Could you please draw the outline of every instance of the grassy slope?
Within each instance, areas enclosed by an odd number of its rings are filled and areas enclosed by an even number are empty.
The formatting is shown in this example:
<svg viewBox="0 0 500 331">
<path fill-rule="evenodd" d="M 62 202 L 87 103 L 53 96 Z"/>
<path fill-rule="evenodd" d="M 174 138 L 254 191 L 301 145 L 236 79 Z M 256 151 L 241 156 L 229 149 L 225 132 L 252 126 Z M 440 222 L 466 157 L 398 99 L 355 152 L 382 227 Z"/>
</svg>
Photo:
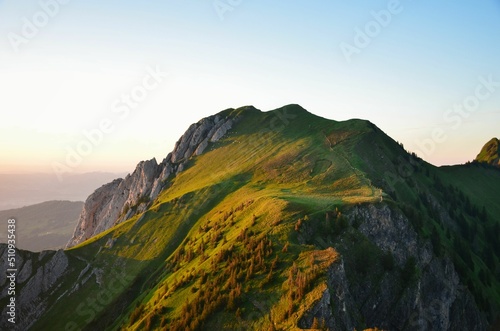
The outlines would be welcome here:
<svg viewBox="0 0 500 331">
<path fill-rule="evenodd" d="M 191 166 L 179 175 L 142 216 L 134 218 L 68 251 L 77 257 L 88 262 L 95 268 L 107 269 L 120 268 L 136 278 L 129 281 L 131 289 L 128 298 L 138 298 L 124 310 L 126 317 L 138 301 L 151 306 L 157 295 L 155 291 L 156 284 L 169 284 L 182 278 L 188 271 L 198 275 L 222 249 L 238 243 L 237 239 L 243 229 L 251 229 L 257 238 L 272 240 L 269 248 L 276 253 L 266 257 L 264 263 L 267 269 L 278 254 L 282 274 L 291 266 L 293 261 L 312 249 L 298 244 L 290 235 L 298 219 L 308 212 L 329 210 L 340 204 L 378 201 L 380 192 L 369 185 L 369 181 L 354 167 L 347 151 L 363 133 L 372 130 L 368 122 L 356 121 L 338 123 L 313 116 L 299 107 L 289 106 L 286 121 L 278 120 L 281 110 L 265 113 L 249 109 L 234 110 L 245 119 L 235 126 L 229 136 L 211 146 L 211 150 L 192 160 Z M 83 326 L 91 314 L 96 316 L 105 311 L 104 307 L 83 304 L 92 308 L 73 311 L 64 308 L 68 315 L 53 319 L 64 307 L 74 306 L 81 297 L 97 298 L 101 290 L 113 282 L 113 278 L 105 273 L 100 278 L 101 287 L 97 286 L 94 276 L 66 299 L 60 300 L 38 325 L 42 327 L 58 319 L 62 326 L 69 320 Z M 215 225 L 216 220 L 243 203 L 245 209 L 228 225 L 219 225 L 222 236 L 205 253 L 208 258 L 204 263 L 194 260 L 182 265 L 182 269 L 176 272 L 171 270 L 173 252 L 177 250 L 199 246 L 201 240 L 208 242 L 213 230 L 202 236 L 200 228 Z M 187 287 L 178 291 L 163 303 L 168 317 L 174 319 L 178 316 L 181 303 L 191 295 Z M 273 298 L 279 312 L 281 287 L 285 276 L 281 274 L 261 295 Z M 255 274 L 256 282 L 249 282 L 246 286 L 258 288 L 264 275 L 262 270 Z M 334 252 L 317 259 L 333 262 Z M 114 301 L 126 298 L 124 293 L 113 296 Z M 290 246 L 289 252 L 280 252 L 288 241 Z M 143 291 L 151 285 L 152 292 Z M 267 318 L 261 318 L 260 323 L 266 323 Z M 242 318 L 250 316 L 247 311 Z"/>
<path fill-rule="evenodd" d="M 473 203 L 481 207 L 485 207 L 488 211 L 490 215 L 500 222 L 500 217 L 496 216 L 500 214 L 500 204 L 498 194 L 500 183 L 500 170 L 493 168 L 487 168 L 479 166 L 469 165 L 462 165 L 460 166 L 453 166 L 441 167 L 439 170 L 441 176 L 447 183 L 452 184 L 461 189 L 468 196 L 469 196 Z"/>
<path fill-rule="evenodd" d="M 245 284 L 241 317 L 236 318 L 234 314 L 223 314 L 221 319 L 205 319 L 205 327 L 221 326 L 231 328 L 241 325 L 262 328 L 269 322 L 268 312 L 259 311 L 258 302 L 263 301 L 274 306 L 263 310 L 271 310 L 274 321 L 280 320 L 283 327 L 288 328 L 297 323 L 297 319 L 283 318 L 287 299 L 281 296 L 287 271 L 295 260 L 304 260 L 306 254 L 318 254 L 323 257 L 314 259 L 319 266 L 322 259 L 328 261 L 323 267 L 334 261 L 335 253 L 319 252 L 313 253 L 312 248 L 300 246 L 291 234 L 297 221 L 304 213 L 330 210 L 341 204 L 377 201 L 379 192 L 374 190 L 360 172 L 353 167 L 346 152 L 348 147 L 343 145 L 359 138 L 358 134 L 370 129 L 366 122 L 336 123 L 315 117 L 297 108 L 288 111 L 295 116 L 287 125 L 272 130 L 275 113 L 246 112 L 244 124 L 235 126 L 232 134 L 210 151 L 193 161 L 193 166 L 182 173 L 176 178 L 169 189 L 164 191 L 152 208 L 156 209 L 169 202 L 196 191 L 189 199 L 190 206 L 207 206 L 206 211 L 198 211 L 199 219 L 188 232 L 178 234 L 187 238 L 178 250 L 178 256 L 185 256 L 187 251 L 195 250 L 202 245 L 208 246 L 203 250 L 203 258 L 197 251 L 193 260 L 172 262 L 171 257 L 157 278 L 160 284 L 137 301 L 145 306 L 144 313 L 132 323 L 125 318 L 123 325 L 131 324 L 131 329 L 140 328 L 147 324 L 162 325 L 160 315 L 174 321 L 183 315 L 183 304 L 196 298 L 191 289 L 200 287 L 198 276 L 191 280 L 189 275 L 200 275 L 202 269 L 216 280 L 220 275 L 212 269 L 211 263 L 224 249 L 231 249 L 241 253 L 247 253 L 237 237 L 247 228 L 257 238 L 266 238 L 272 241 L 273 259 L 277 257 L 281 267 L 275 280 L 262 288 L 262 284 L 268 275 L 259 270 Z M 300 310 L 318 298 L 324 285 L 320 281 L 310 286 L 317 286 L 296 310 Z M 232 213 L 234 206 L 244 206 L 242 211 Z M 222 236 L 216 241 L 212 238 L 218 230 Z M 304 265 L 303 272 L 312 272 L 312 267 Z M 208 188 L 215 188 L 215 192 L 201 193 Z M 186 283 L 174 290 L 177 282 L 184 283 L 184 278 Z M 223 219 L 227 213 L 231 214 L 231 220 Z M 288 242 L 289 248 L 286 252 L 281 251 Z"/>
<path fill-rule="evenodd" d="M 317 117 L 296 106 L 287 107 L 266 113 L 247 108 L 226 111 L 233 115 L 238 114 L 243 118 L 224 139 L 210 146 L 209 151 L 191 161 L 190 167 L 173 179 L 169 186 L 150 207 L 148 211 L 72 249 L 69 253 L 103 270 L 119 269 L 129 276 L 125 281 L 128 291 L 117 293 L 110 299 L 111 305 L 94 306 L 84 302 L 87 314 L 66 307 L 77 307 L 82 298 L 95 298 L 113 283 L 114 277 L 104 272 L 99 281 L 102 285 L 97 287 L 95 276 L 83 284 L 78 292 L 60 300 L 37 326 L 64 327 L 70 319 L 80 326 L 87 324 L 91 311 L 99 326 L 106 325 L 112 329 L 142 329 L 184 323 L 183 319 L 194 314 L 205 327 L 233 329 L 237 327 L 264 329 L 271 325 L 270 319 L 284 329 L 293 329 L 302 311 L 322 295 L 326 267 L 335 261 L 337 252 L 300 244 L 297 236 L 303 223 L 324 215 L 339 206 L 385 200 L 401 204 L 413 204 L 419 197 L 419 190 L 435 194 L 432 175 L 440 173 L 436 168 L 418 161 L 409 162 L 414 171 L 402 171 L 409 163 L 408 156 L 399 145 L 381 133 L 369 122 L 357 120 L 334 122 Z M 210 313 L 210 303 L 217 304 L 214 309 L 229 306 L 231 297 L 238 302 L 239 312 L 234 307 L 230 313 Z M 305 273 L 309 278 L 306 287 L 309 294 L 302 296 L 295 292 Z M 422 232 L 427 235 L 438 221 L 426 216 Z M 187 304 L 195 302 L 208 311 L 206 315 Z M 260 262 L 256 260 L 257 251 L 261 251 Z M 443 233 L 444 247 L 448 243 Z"/>
</svg>

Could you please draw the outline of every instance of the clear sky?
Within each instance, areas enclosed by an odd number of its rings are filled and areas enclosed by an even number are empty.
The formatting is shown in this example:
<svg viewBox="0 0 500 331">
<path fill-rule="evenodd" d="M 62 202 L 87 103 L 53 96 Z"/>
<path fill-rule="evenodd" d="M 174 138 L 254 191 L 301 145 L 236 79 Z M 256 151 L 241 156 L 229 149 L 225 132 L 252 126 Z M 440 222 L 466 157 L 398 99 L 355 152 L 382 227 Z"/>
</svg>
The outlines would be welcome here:
<svg viewBox="0 0 500 331">
<path fill-rule="evenodd" d="M 462 163 L 474 158 L 484 143 L 500 132 L 500 1 L 490 0 L 312 1 L 216 0 L 111 1 L 81 0 L 0 0 L 0 172 L 52 172 L 54 167 L 74 172 L 101 171 L 132 171 L 138 161 L 155 157 L 160 161 L 172 150 L 175 142 L 190 124 L 226 108 L 253 105 L 262 110 L 269 110 L 296 102 L 317 115 L 336 120 L 355 118 L 367 119 L 428 161 L 437 165 Z"/>
</svg>

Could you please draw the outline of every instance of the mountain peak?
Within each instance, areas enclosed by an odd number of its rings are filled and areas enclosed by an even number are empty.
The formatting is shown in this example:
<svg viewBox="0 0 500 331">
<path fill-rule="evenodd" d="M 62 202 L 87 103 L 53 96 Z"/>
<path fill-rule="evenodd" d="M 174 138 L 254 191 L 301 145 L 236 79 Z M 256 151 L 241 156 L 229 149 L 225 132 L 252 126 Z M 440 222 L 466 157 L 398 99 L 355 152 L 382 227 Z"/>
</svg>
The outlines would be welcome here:
<svg viewBox="0 0 500 331">
<path fill-rule="evenodd" d="M 277 113 L 284 112 L 297 115 L 303 115 L 305 114 L 317 116 L 308 111 L 304 108 L 298 104 L 289 104 L 284 106 L 265 112 L 267 112 L 273 114 L 273 113 Z M 261 110 L 252 105 L 249 105 L 245 106 L 239 107 L 236 109 L 230 108 L 222 112 L 229 112 L 236 111 L 239 113 L 249 113 L 262 112 Z"/>
<path fill-rule="evenodd" d="M 289 104 L 284 106 L 270 111 L 271 113 L 278 112 L 284 112 L 295 115 L 300 116 L 302 115 L 317 116 L 308 111 L 304 108 L 298 104 Z"/>
<path fill-rule="evenodd" d="M 476 158 L 475 161 L 489 164 L 495 166 L 500 167 L 500 142 L 498 138 L 493 138 L 485 144 Z"/>
</svg>

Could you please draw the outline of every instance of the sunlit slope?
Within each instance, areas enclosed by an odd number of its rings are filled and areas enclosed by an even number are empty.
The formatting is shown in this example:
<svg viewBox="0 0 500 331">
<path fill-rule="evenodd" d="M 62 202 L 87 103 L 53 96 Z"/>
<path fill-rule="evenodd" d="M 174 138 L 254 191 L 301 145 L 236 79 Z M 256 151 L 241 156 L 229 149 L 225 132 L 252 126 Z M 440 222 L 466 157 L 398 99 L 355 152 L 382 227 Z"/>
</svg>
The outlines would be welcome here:
<svg viewBox="0 0 500 331">
<path fill-rule="evenodd" d="M 475 161 L 488 164 L 496 167 L 500 167 L 500 142 L 498 138 L 493 138 L 485 144 L 476 158 Z"/>
<path fill-rule="evenodd" d="M 289 327 L 297 325 L 297 312 L 305 309 L 320 298 L 326 286 L 323 279 L 327 268 L 335 259 L 335 251 L 319 251 L 298 244 L 295 229 L 306 214 L 323 213 L 343 204 L 378 201 L 380 191 L 372 187 L 364 175 L 352 166 L 348 152 L 349 143 L 354 144 L 359 137 L 371 129 L 367 122 L 355 121 L 347 125 L 352 129 L 346 133 L 346 123 L 337 123 L 316 117 L 296 106 L 265 114 L 252 110 L 243 111 L 244 120 L 233 129 L 233 133 L 210 151 L 195 159 L 191 167 L 179 175 L 152 206 L 153 211 L 176 199 L 184 199 L 184 203 L 196 208 L 192 227 L 187 226 L 175 235 L 185 239 L 178 249 L 157 272 L 157 284 L 153 289 L 137 299 L 135 307 L 121 322 L 114 325 L 136 329 L 168 326 L 182 330 L 187 326 L 215 328 L 220 326 L 230 329 L 242 324 L 255 329 L 267 327 L 270 319 Z M 227 305 L 231 308 L 226 313 L 210 318 L 213 313 Z M 293 295 L 293 303 L 288 296 L 296 285 L 303 290 Z M 204 306 L 203 311 L 188 312 L 198 305 Z M 259 310 L 258 301 L 265 302 L 268 306 Z M 285 284 L 288 278 L 301 284 Z M 289 121 L 276 122 L 280 115 Z M 299 267 L 292 265 L 297 259 Z M 309 295 L 302 298 L 307 289 Z"/>
<path fill-rule="evenodd" d="M 106 304 L 79 311 L 68 311 L 67 306 L 78 307 L 75 303 L 82 297 L 97 297 L 107 283 L 112 284 L 117 275 L 110 275 L 106 270 L 114 269 L 127 276 L 124 281 L 130 289 L 128 293 L 118 291 L 107 301 L 126 302 L 142 294 L 145 286 L 152 286 L 161 281 L 168 283 L 183 276 L 167 273 L 168 262 L 182 243 L 191 242 L 193 247 L 201 244 L 200 240 L 208 243 L 215 240 L 209 238 L 218 226 L 218 234 L 212 248 L 204 253 L 211 258 L 204 264 L 193 260 L 189 266 L 183 266 L 183 270 L 193 269 L 196 274 L 214 259 L 220 251 L 238 243 L 242 231 L 255 228 L 253 237 L 271 241 L 268 248 L 278 253 L 289 240 L 298 219 L 310 213 L 323 212 L 344 204 L 379 201 L 381 191 L 371 185 L 365 174 L 355 168 L 351 149 L 364 134 L 373 130 L 372 125 L 364 121 L 335 122 L 312 115 L 298 106 L 290 106 L 265 113 L 249 107 L 235 110 L 229 116 L 238 116 L 238 122 L 229 135 L 212 146 L 210 150 L 192 160 L 189 167 L 172 180 L 156 201 L 152 202 L 148 211 L 74 248 L 70 252 L 97 270 L 102 270 L 98 284 L 94 275 L 80 275 L 79 279 L 90 278 L 78 290 L 54 304 L 54 312 L 65 309 L 80 326 L 104 312 L 114 316 Z M 299 246 L 283 256 L 284 270 L 305 249 Z M 241 205 L 245 206 L 243 213 L 233 224 L 223 217 Z M 53 321 L 50 312 L 39 322 L 42 326 Z M 199 230 L 208 227 L 212 229 L 204 238 Z M 182 296 L 166 305 L 177 306 L 182 300 Z M 272 263 L 267 260 L 277 258 L 271 253 L 263 264 Z M 171 314 L 173 319 L 179 313 L 177 308 Z M 122 310 L 131 308 L 124 303 Z"/>
<path fill-rule="evenodd" d="M 312 306 L 324 299 L 327 288 L 327 272 L 331 265 L 339 262 L 339 253 L 331 247 L 343 246 L 349 261 L 364 261 L 374 271 L 353 277 L 354 286 L 363 286 L 363 281 L 375 282 L 388 274 L 397 281 L 403 298 L 405 285 L 399 278 L 400 267 L 386 271 L 376 261 L 384 259 L 384 254 L 344 218 L 343 213 L 353 206 L 383 203 L 403 212 L 423 240 L 431 240 L 437 256 L 449 255 L 459 270 L 461 277 L 485 309 L 500 296 L 499 285 L 495 278 L 498 259 L 494 253 L 488 267 L 486 251 L 494 249 L 498 243 L 486 235 L 499 219 L 494 214 L 499 207 L 494 198 L 481 200 L 478 192 L 484 186 L 489 196 L 499 196 L 497 178 L 479 170 L 470 172 L 473 179 L 454 180 L 453 169 L 437 168 L 408 153 L 397 143 L 369 122 L 360 120 L 337 122 L 318 117 L 293 104 L 270 112 L 262 112 L 252 107 L 226 110 L 221 115 L 237 118 L 230 132 L 201 155 L 192 158 L 184 171 L 167 180 L 167 186 L 146 211 L 68 251 L 73 259 L 89 266 L 84 272 L 69 275 L 54 294 L 52 309 L 36 324 L 36 328 L 64 329 L 70 326 L 87 329 L 135 330 L 162 329 L 176 330 L 215 329 L 291 330 L 312 324 L 304 322 Z M 472 252 L 463 253 L 471 224 L 477 224 L 478 238 Z M 464 216 L 460 223 L 441 216 L 468 199 L 472 207 L 468 210 L 459 206 L 455 212 Z M 488 220 L 482 225 L 481 215 L 473 212 L 488 207 Z M 449 190 L 456 199 L 447 198 L 443 186 L 454 186 Z M 357 275 L 363 266 L 348 270 L 349 275 Z M 460 168 L 461 176 L 467 174 L 467 168 Z M 316 245 L 305 239 L 315 237 Z M 364 325 L 359 315 L 357 325 Z"/>
<path fill-rule="evenodd" d="M 245 181 L 245 185 L 257 189 L 266 188 L 267 192 L 282 196 L 293 196 L 310 195 L 340 200 L 356 200 L 365 201 L 376 197 L 369 182 L 360 172 L 353 167 L 349 147 L 355 144 L 358 138 L 371 129 L 369 123 L 364 121 L 353 121 L 338 123 L 315 116 L 295 105 L 272 112 L 262 113 L 256 110 L 240 110 L 242 119 L 233 129 L 230 135 L 216 145 L 209 151 L 192 161 L 192 166 L 175 178 L 170 188 L 163 193 L 159 200 L 166 200 L 216 184 L 230 185 L 236 181 Z"/>
</svg>

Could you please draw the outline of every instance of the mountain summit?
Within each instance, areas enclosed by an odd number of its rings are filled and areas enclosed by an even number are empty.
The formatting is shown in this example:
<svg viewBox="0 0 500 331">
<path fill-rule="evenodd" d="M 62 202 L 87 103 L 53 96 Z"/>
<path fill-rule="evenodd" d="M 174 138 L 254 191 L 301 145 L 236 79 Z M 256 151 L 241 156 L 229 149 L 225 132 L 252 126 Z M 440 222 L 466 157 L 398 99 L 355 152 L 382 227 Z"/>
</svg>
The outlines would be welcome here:
<svg viewBox="0 0 500 331">
<path fill-rule="evenodd" d="M 475 160 L 482 163 L 486 163 L 493 166 L 500 167 L 500 142 L 498 138 L 493 138 L 485 144 L 477 156 Z"/>
<path fill-rule="evenodd" d="M 500 231 L 500 172 L 488 167 L 457 166 L 436 168 L 411 154 L 372 123 L 362 120 L 334 121 L 316 116 L 296 104 L 264 112 L 250 106 L 226 110 L 191 125 L 170 154 L 159 164 L 154 160 L 140 162 L 133 174 L 97 189 L 87 200 L 69 250 L 38 253 L 21 251 L 18 268 L 20 272 L 17 286 L 20 329 L 45 330 L 296 330 L 302 329 L 345 330 L 376 328 L 391 330 L 486 330 L 498 319 L 500 291 L 499 273 Z M 4 290 L 0 295 L 0 304 L 6 308 L 8 298 Z M 0 263 L 0 277 L 6 274 L 6 263 Z M 0 329 L 8 325 L 2 319 Z M 0 246 L 1 254 L 8 249 Z"/>
</svg>

